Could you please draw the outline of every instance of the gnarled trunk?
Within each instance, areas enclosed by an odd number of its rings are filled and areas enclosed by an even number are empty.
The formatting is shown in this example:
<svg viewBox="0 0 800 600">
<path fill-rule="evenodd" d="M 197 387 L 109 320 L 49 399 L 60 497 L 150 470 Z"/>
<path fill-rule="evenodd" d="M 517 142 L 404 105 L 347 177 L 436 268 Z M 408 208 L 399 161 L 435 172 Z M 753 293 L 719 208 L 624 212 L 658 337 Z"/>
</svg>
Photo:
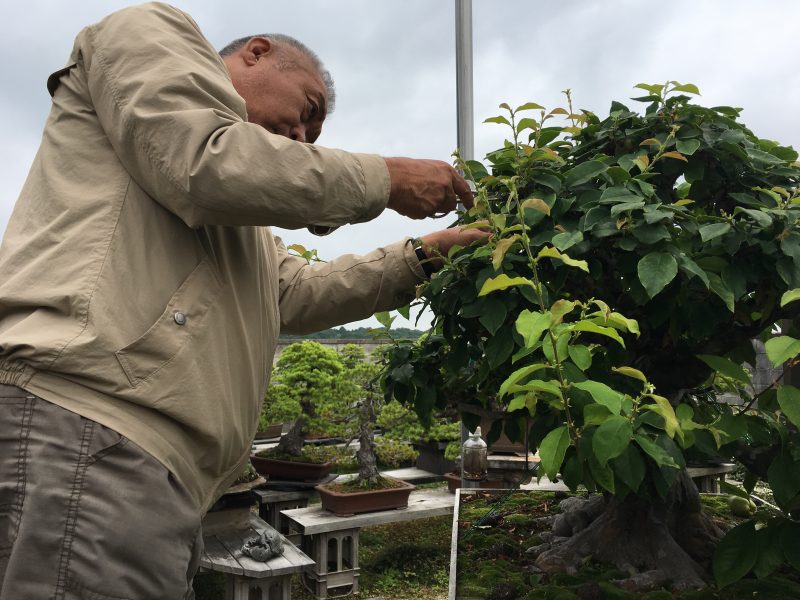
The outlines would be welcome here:
<svg viewBox="0 0 800 600">
<path fill-rule="evenodd" d="M 300 456 L 302 452 L 302 448 L 305 440 L 305 435 L 306 419 L 302 416 L 297 418 L 288 432 L 281 437 L 278 444 L 275 449 L 275 453 L 284 453 L 293 456 Z"/>
<path fill-rule="evenodd" d="M 554 522 L 555 536 L 570 536 L 552 543 L 548 549 L 541 549 L 535 564 L 544 573 L 573 572 L 587 559 L 615 566 L 630 576 L 615 583 L 632 591 L 640 591 L 665 586 L 678 590 L 704 587 L 709 576 L 713 550 L 723 533 L 709 517 L 702 513 L 699 493 L 685 469 L 679 476 L 665 499 L 644 499 L 631 495 L 623 499 L 593 497 L 581 503 L 572 502 Z"/>
<path fill-rule="evenodd" d="M 369 394 L 363 399 L 359 408 L 360 413 L 359 417 L 359 431 L 358 435 L 359 443 L 359 448 L 356 453 L 356 457 L 359 469 L 358 477 L 360 481 L 369 486 L 376 486 L 380 478 L 377 466 L 377 462 L 374 450 L 373 433 L 373 425 L 376 420 L 371 396 Z"/>
</svg>

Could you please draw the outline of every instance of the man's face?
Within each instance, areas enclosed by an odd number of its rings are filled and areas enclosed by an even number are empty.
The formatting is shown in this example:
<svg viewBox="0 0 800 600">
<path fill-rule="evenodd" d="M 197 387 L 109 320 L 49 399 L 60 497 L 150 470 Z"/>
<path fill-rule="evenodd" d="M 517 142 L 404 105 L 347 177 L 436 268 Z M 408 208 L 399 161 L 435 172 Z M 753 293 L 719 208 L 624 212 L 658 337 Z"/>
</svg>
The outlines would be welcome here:
<svg viewBox="0 0 800 600">
<path fill-rule="evenodd" d="M 234 86 L 245 101 L 250 122 L 260 125 L 269 131 L 298 141 L 313 143 L 320 135 L 323 122 L 326 116 L 327 96 L 326 88 L 321 78 L 309 59 L 299 51 L 290 47 L 278 48 L 263 38 L 254 38 L 244 48 L 225 58 Z"/>
</svg>

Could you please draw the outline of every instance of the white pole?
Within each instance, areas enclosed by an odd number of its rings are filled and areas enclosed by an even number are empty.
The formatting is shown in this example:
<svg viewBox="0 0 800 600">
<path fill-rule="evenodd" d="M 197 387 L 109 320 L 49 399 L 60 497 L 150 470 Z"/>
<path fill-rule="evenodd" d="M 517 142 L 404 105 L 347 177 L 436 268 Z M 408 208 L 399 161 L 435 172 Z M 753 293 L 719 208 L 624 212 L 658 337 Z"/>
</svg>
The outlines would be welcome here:
<svg viewBox="0 0 800 600">
<path fill-rule="evenodd" d="M 463 159 L 468 160 L 474 159 L 473 85 L 472 32 L 472 0 L 456 0 L 455 6 L 456 12 L 456 75 L 457 97 L 457 146 Z"/>
<path fill-rule="evenodd" d="M 461 157 L 465 160 L 474 160 L 473 90 L 472 29 L 472 0 L 455 0 L 456 50 L 457 123 L 457 147 Z M 462 422 L 461 431 L 461 441 L 462 447 L 469 434 Z M 463 460 L 462 456 L 461 467 L 461 488 L 465 487 Z M 459 209 L 464 207 L 459 204 Z"/>
</svg>

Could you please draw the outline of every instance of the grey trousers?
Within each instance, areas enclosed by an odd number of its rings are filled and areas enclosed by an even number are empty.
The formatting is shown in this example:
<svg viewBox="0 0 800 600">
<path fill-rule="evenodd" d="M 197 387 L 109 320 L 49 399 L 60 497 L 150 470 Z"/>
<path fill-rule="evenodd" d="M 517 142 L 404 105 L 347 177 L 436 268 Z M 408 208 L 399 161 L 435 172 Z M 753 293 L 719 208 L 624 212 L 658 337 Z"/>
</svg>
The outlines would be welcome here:
<svg viewBox="0 0 800 600">
<path fill-rule="evenodd" d="M 183 486 L 158 461 L 117 432 L 12 386 L 0 385 L 0 600 L 84 599 L 89 600 L 178 600 L 193 597 L 191 582 L 202 551 L 201 516 Z"/>
</svg>

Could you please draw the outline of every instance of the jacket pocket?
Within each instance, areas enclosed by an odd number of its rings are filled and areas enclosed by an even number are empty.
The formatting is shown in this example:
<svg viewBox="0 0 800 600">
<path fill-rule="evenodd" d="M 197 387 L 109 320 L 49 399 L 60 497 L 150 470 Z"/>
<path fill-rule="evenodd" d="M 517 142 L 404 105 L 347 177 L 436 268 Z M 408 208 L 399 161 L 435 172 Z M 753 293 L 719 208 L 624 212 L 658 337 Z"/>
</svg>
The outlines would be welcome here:
<svg viewBox="0 0 800 600">
<path fill-rule="evenodd" d="M 207 257 L 193 270 L 170 299 L 166 308 L 157 321 L 139 338 L 127 346 L 114 352 L 131 385 L 136 387 L 154 375 L 168 364 L 178 353 L 200 330 L 209 308 L 217 296 L 222 283 Z"/>
</svg>

